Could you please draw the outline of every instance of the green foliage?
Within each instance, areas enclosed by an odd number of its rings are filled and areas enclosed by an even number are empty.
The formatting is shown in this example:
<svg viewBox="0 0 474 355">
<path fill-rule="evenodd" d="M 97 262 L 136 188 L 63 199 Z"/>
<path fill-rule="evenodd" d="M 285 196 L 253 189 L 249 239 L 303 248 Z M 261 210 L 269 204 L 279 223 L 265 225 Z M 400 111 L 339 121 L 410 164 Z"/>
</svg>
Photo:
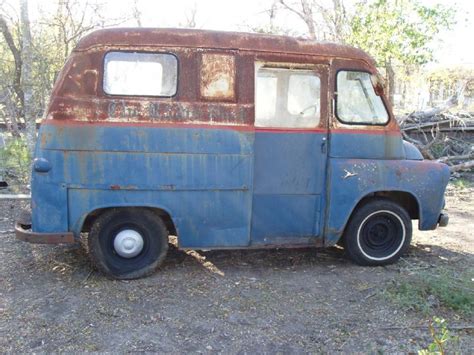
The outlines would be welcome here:
<svg viewBox="0 0 474 355">
<path fill-rule="evenodd" d="M 442 157 L 444 153 L 443 153 L 446 146 L 445 142 L 440 142 L 442 143 L 436 143 L 432 145 L 431 150 L 434 156 L 434 157 L 438 158 Z"/>
<path fill-rule="evenodd" d="M 435 99 L 445 99 L 460 91 L 462 92 L 462 96 L 458 98 L 463 110 L 470 111 L 474 111 L 474 102 L 472 102 L 472 98 L 474 98 L 474 69 L 460 66 L 438 69 L 431 71 L 427 76 L 427 81 L 429 81 L 431 95 Z M 470 98 L 471 100 L 466 100 L 466 98 Z M 465 90 L 460 90 L 462 88 Z"/>
<path fill-rule="evenodd" d="M 474 184 L 468 180 L 461 178 L 459 178 L 455 180 L 450 183 L 456 188 L 461 190 L 466 189 L 472 187 L 474 187 Z"/>
<path fill-rule="evenodd" d="M 437 317 L 433 317 L 433 322 L 431 322 L 429 328 L 433 341 L 429 344 L 427 348 L 418 351 L 418 355 L 445 354 L 446 352 L 446 348 L 449 342 L 458 340 L 458 337 L 452 336 L 449 331 L 445 320 L 441 318 Z"/>
<path fill-rule="evenodd" d="M 440 5 L 428 6 L 421 5 L 417 0 L 401 0 L 395 1 L 379 0 L 361 1 L 356 5 L 356 11 L 351 23 L 351 33 L 348 42 L 369 52 L 380 66 L 393 59 L 405 64 L 424 64 L 433 59 L 433 54 L 430 45 L 442 29 L 449 28 L 453 23 L 455 10 L 451 8 L 446 8 Z"/>
<path fill-rule="evenodd" d="M 30 166 L 31 160 L 27 144 L 25 140 L 20 138 L 16 138 L 9 141 L 4 148 L 0 149 L 0 169 L 7 180 L 12 180 L 18 183 L 26 184 L 29 180 L 30 174 Z"/>
<path fill-rule="evenodd" d="M 401 280 L 395 282 L 386 289 L 386 295 L 401 307 L 415 310 L 427 314 L 432 313 L 433 309 L 440 306 L 448 308 L 463 314 L 470 315 L 474 314 L 474 289 L 472 280 L 474 276 L 474 272 L 472 270 L 463 273 L 459 273 L 454 270 L 443 269 L 436 273 L 430 272 L 423 272 L 408 276 Z"/>
</svg>

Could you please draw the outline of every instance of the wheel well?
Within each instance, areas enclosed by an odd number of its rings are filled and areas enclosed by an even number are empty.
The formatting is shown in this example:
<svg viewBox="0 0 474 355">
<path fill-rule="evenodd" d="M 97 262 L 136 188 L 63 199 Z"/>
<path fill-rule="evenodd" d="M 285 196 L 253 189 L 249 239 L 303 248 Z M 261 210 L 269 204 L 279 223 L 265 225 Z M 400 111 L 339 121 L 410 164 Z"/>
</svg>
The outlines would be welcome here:
<svg viewBox="0 0 474 355">
<path fill-rule="evenodd" d="M 355 210 L 363 204 L 372 198 L 376 197 L 380 197 L 388 199 L 396 203 L 405 209 L 409 215 L 411 219 L 419 219 L 419 206 L 418 202 L 415 197 L 411 194 L 407 192 L 401 191 L 377 191 L 366 196 L 361 200 L 359 202 L 354 209 Z"/>
<path fill-rule="evenodd" d="M 348 217 L 344 226 L 344 231 L 341 235 L 339 240 L 336 244 L 342 245 L 342 241 L 344 237 L 347 226 L 352 216 L 356 210 L 368 202 L 372 199 L 377 198 L 384 198 L 392 201 L 396 203 L 405 209 L 411 219 L 419 219 L 419 205 L 417 199 L 410 193 L 403 191 L 376 191 L 365 196 L 359 201 L 352 211 L 349 217 Z"/>
<path fill-rule="evenodd" d="M 139 208 L 146 209 L 152 211 L 163 220 L 171 236 L 172 235 L 177 235 L 177 230 L 169 213 L 163 209 L 151 207 L 141 206 L 135 206 L 131 207 L 116 207 L 100 208 L 93 211 L 88 214 L 84 221 L 81 232 L 89 232 L 91 227 L 96 219 L 102 214 L 107 211 L 113 209 L 120 209 Z"/>
</svg>

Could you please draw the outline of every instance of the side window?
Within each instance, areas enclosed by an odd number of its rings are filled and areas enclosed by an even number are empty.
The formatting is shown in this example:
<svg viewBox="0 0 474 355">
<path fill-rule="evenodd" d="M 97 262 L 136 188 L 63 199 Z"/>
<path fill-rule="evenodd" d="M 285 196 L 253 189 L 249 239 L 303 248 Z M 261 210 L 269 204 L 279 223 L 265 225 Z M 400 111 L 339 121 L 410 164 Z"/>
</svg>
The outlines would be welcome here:
<svg viewBox="0 0 474 355">
<path fill-rule="evenodd" d="M 103 84 L 104 92 L 111 95 L 152 96 L 160 96 L 169 97 L 176 94 L 177 86 L 177 78 L 178 66 L 177 59 L 174 55 L 161 53 L 110 52 L 105 55 L 104 64 L 104 77 Z"/>
<path fill-rule="evenodd" d="M 201 82 L 200 90 L 202 98 L 213 99 L 217 99 L 234 100 L 235 98 L 234 86 L 235 76 L 235 61 L 233 55 L 211 54 L 203 54 L 201 64 Z"/>
<path fill-rule="evenodd" d="M 345 123 L 355 124 L 382 125 L 387 123 L 389 118 L 387 111 L 380 96 L 377 96 L 371 81 L 370 74 L 365 72 L 351 71 L 339 71 L 337 75 L 337 97 L 336 114 L 339 120 Z"/>
<path fill-rule="evenodd" d="M 320 79 L 315 72 L 305 69 L 272 68 L 263 66 L 256 69 L 255 98 L 255 126 L 260 127 L 312 128 L 319 124 L 320 118 Z"/>
</svg>

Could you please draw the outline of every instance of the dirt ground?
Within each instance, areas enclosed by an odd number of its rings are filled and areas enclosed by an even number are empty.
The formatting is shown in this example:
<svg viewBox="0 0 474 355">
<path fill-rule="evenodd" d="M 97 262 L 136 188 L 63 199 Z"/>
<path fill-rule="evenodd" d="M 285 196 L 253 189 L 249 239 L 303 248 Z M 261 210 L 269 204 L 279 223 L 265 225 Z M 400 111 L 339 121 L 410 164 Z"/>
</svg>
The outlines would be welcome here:
<svg viewBox="0 0 474 355">
<path fill-rule="evenodd" d="M 412 352 L 427 346 L 432 341 L 427 325 L 432 316 L 410 309 L 403 309 L 387 297 L 386 287 L 406 274 L 422 269 L 447 266 L 455 268 L 472 268 L 474 257 L 474 188 L 450 186 L 447 195 L 447 208 L 451 219 L 448 227 L 427 232 L 416 232 L 409 254 L 398 263 L 387 267 L 359 267 L 344 259 L 342 248 L 331 248 L 326 250 L 306 249 L 284 250 L 218 251 L 187 253 L 172 249 L 160 270 L 150 277 L 132 281 L 110 281 L 92 269 L 85 253 L 78 247 L 32 245 L 15 240 L 12 230 L 14 219 L 26 202 L 0 199 L 0 352 L 100 351 L 105 352 L 145 351 L 149 352 L 246 353 L 262 353 L 353 352 L 376 353 Z M 452 330 L 459 338 L 457 346 L 462 353 L 472 353 L 474 349 L 473 319 L 444 308 L 434 311 L 452 326 L 467 325 L 467 329 Z"/>
</svg>

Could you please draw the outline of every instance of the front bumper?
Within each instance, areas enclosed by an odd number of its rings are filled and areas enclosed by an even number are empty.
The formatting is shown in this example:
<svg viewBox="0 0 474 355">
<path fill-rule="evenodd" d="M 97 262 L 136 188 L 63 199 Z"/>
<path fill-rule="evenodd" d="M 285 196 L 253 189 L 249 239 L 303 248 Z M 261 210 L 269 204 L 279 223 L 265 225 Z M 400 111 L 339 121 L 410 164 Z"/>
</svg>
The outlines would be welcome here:
<svg viewBox="0 0 474 355">
<path fill-rule="evenodd" d="M 441 227 L 446 227 L 448 225 L 449 221 L 449 217 L 447 213 L 441 213 L 438 219 L 438 225 Z"/>
<path fill-rule="evenodd" d="M 73 232 L 54 233 L 42 233 L 34 232 L 30 229 L 26 229 L 20 222 L 16 222 L 15 227 L 16 239 L 24 241 L 31 243 L 46 244 L 66 244 L 75 243 Z"/>
</svg>

